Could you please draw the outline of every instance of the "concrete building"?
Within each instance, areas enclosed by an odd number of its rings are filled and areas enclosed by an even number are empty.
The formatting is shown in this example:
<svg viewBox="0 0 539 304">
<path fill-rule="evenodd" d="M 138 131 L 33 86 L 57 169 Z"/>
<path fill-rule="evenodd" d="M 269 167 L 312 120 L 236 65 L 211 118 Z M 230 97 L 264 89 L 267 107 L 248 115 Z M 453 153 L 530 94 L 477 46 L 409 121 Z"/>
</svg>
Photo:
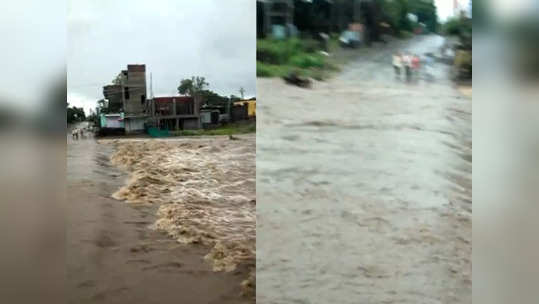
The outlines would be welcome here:
<svg viewBox="0 0 539 304">
<path fill-rule="evenodd" d="M 290 31 L 290 27 L 294 24 L 294 0 L 257 0 L 257 34 L 262 37 L 275 35 L 274 30 L 275 32 L 274 26 L 279 26 L 286 31 Z M 292 33 L 283 33 L 286 35 L 290 35 Z"/>
<path fill-rule="evenodd" d="M 149 115 L 149 124 L 160 129 L 171 130 L 182 130 L 201 129 L 200 112 L 201 104 L 200 99 L 186 96 L 172 96 L 170 97 L 155 97 L 148 101 Z"/>
<path fill-rule="evenodd" d="M 196 98 L 185 96 L 178 96 L 147 98 L 146 79 L 146 69 L 144 64 L 130 64 L 115 77 L 112 83 L 103 87 L 103 94 L 107 103 L 100 115 L 100 127 L 104 133 L 127 133 L 125 134 L 144 132 L 149 126 L 163 130 L 179 130 L 200 129 L 202 125 L 200 120 L 201 98 Z"/>
<path fill-rule="evenodd" d="M 107 115 L 111 117 L 121 117 L 122 123 L 120 124 L 124 129 L 126 133 L 132 133 L 143 132 L 145 127 L 145 123 L 148 117 L 147 110 L 147 98 L 145 65 L 141 64 L 129 64 L 126 70 L 122 70 L 116 77 L 111 84 L 103 87 L 103 94 L 106 100 L 108 100 Z M 102 128 L 111 128 L 107 122 L 109 120 L 102 117 Z M 114 121 L 113 125 L 117 128 L 118 124 Z"/>
</svg>

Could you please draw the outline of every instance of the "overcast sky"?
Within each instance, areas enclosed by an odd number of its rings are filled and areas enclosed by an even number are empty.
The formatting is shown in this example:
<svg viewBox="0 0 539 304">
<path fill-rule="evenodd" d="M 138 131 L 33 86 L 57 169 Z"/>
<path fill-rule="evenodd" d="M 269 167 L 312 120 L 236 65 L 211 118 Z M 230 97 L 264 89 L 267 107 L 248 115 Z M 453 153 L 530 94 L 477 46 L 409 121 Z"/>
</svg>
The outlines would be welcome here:
<svg viewBox="0 0 539 304">
<path fill-rule="evenodd" d="M 454 0 L 435 0 L 435 4 L 437 8 L 437 14 L 440 21 L 443 22 L 447 20 L 448 18 L 453 16 L 453 14 Z M 471 0 L 457 0 L 461 7 L 467 11 L 469 10 L 469 1 Z"/>
<path fill-rule="evenodd" d="M 67 64 L 68 74 L 68 101 L 73 105 L 82 106 L 87 110 L 96 106 L 96 100 L 103 98 L 102 86 L 109 83 L 128 64 L 146 64 L 148 83 L 151 71 L 153 78 L 153 91 L 155 96 L 176 95 L 178 85 L 181 79 L 193 76 L 205 76 L 210 85 L 209 89 L 223 95 L 239 94 L 239 87 L 245 88 L 245 96 L 256 96 L 256 2 L 252 0 L 233 0 L 229 1 L 213 0 L 147 0 L 116 1 L 77 0 L 68 2 Z"/>
</svg>

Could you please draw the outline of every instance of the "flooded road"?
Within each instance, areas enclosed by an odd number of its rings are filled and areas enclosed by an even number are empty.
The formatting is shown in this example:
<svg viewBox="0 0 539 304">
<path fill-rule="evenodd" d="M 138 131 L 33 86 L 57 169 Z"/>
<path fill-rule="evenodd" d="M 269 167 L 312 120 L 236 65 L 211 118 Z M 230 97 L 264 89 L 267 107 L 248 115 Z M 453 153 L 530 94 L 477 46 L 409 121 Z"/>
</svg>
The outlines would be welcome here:
<svg viewBox="0 0 539 304">
<path fill-rule="evenodd" d="M 159 205 L 139 204 L 129 204 L 111 197 L 128 182 L 128 174 L 112 164 L 111 158 L 116 150 L 116 145 L 108 143 L 99 143 L 91 136 L 75 141 L 69 135 L 67 153 L 67 197 L 68 201 L 67 228 L 67 273 L 69 296 L 69 303 L 250 303 L 251 299 L 239 295 L 243 292 L 241 284 L 248 275 L 248 270 L 241 267 L 229 272 L 215 272 L 211 263 L 203 259 L 212 248 L 202 244 L 182 244 L 160 231 L 151 228 L 156 223 Z"/>
<path fill-rule="evenodd" d="M 280 79 L 257 79 L 257 91 L 260 99 L 257 132 L 257 191 L 258 195 L 257 220 L 257 303 L 471 303 L 471 214 L 472 210 L 471 185 L 472 161 L 471 100 L 463 97 L 448 79 L 449 66 L 434 62 L 432 82 L 421 79 L 410 84 L 394 78 L 390 56 L 397 50 L 419 53 L 437 52 L 444 39 L 438 36 L 423 36 L 366 50 L 358 59 L 346 65 L 339 75 L 327 82 L 315 82 L 312 90 L 285 85 Z"/>
</svg>

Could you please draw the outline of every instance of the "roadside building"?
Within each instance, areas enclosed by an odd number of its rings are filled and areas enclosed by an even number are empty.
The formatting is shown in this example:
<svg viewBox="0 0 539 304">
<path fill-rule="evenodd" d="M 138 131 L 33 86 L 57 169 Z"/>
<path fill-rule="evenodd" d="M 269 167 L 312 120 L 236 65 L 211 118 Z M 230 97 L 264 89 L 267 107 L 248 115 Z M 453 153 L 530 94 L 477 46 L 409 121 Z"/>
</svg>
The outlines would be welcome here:
<svg viewBox="0 0 539 304">
<path fill-rule="evenodd" d="M 238 100 L 232 104 L 236 107 L 244 107 L 245 109 L 241 111 L 246 111 L 245 117 L 248 118 L 256 118 L 256 100 L 257 99 L 253 98 L 252 99 L 244 100 Z"/>
<path fill-rule="evenodd" d="M 123 129 L 125 133 L 132 133 L 143 132 L 145 128 L 145 123 L 148 117 L 147 112 L 145 64 L 129 64 L 126 70 L 122 70 L 110 84 L 103 87 L 103 94 L 107 102 L 106 113 L 100 113 L 101 129 Z"/>
<path fill-rule="evenodd" d="M 184 130 L 197 129 L 201 128 L 200 113 L 200 103 L 197 98 L 186 96 L 172 96 L 168 97 L 155 97 L 148 101 L 149 114 L 150 118 L 148 120 L 149 124 L 160 129 L 171 130 Z"/>
<path fill-rule="evenodd" d="M 230 110 L 230 118 L 232 122 L 251 119 L 256 119 L 256 98 L 246 100 L 239 100 L 234 102 Z"/>
<path fill-rule="evenodd" d="M 211 128 L 219 125 L 219 120 L 221 113 L 218 109 L 208 109 L 210 108 L 201 110 L 200 117 L 201 123 L 203 128 Z"/>
<path fill-rule="evenodd" d="M 294 23 L 294 1 L 290 0 L 257 0 L 257 34 L 260 38 L 270 36 L 277 38 L 284 38 L 293 35 L 295 30 Z"/>
</svg>

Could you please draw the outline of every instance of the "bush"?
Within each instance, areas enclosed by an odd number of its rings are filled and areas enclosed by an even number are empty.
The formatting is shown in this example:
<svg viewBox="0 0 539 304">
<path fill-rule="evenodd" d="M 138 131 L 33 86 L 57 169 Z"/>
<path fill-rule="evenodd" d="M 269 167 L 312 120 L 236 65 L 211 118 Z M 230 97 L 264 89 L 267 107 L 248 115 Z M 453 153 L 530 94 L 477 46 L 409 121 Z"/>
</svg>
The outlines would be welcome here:
<svg viewBox="0 0 539 304">
<path fill-rule="evenodd" d="M 257 60 L 265 63 L 274 64 L 286 64 L 293 56 L 304 53 L 314 53 L 320 49 L 319 41 L 312 39 L 301 40 L 296 38 L 284 40 L 266 39 L 257 40 Z"/>
<path fill-rule="evenodd" d="M 442 29 L 444 34 L 449 35 L 460 36 L 465 35 L 469 33 L 471 33 L 471 23 L 467 20 L 459 18 L 451 18 L 443 25 Z"/>
<path fill-rule="evenodd" d="M 270 77 L 274 76 L 273 73 L 273 72 L 269 65 L 259 61 L 257 61 L 256 71 L 256 75 L 259 77 Z"/>
<path fill-rule="evenodd" d="M 257 40 L 257 60 L 265 63 L 274 64 L 286 64 L 291 57 L 302 50 L 301 44 L 298 39 L 280 40 L 266 39 L 268 40 Z"/>
<path fill-rule="evenodd" d="M 257 62 L 257 76 L 260 77 L 280 77 L 286 75 L 290 69 L 290 67 L 285 65 L 276 65 L 268 64 L 258 61 Z"/>
<path fill-rule="evenodd" d="M 315 67 L 320 68 L 324 67 L 324 59 L 322 56 L 318 55 L 302 54 L 298 54 L 300 55 L 296 55 L 290 59 L 290 64 L 297 67 L 304 68 L 308 68 Z"/>
<path fill-rule="evenodd" d="M 327 73 L 322 69 L 335 70 L 339 70 L 334 63 L 330 63 L 327 57 L 317 53 L 320 48 L 319 41 L 312 39 L 305 39 L 301 40 L 296 38 L 285 40 L 263 39 L 257 41 L 257 77 L 281 77 L 285 76 L 294 70 L 299 74 L 308 75 L 314 75 L 316 79 L 326 78 Z"/>
<path fill-rule="evenodd" d="M 319 47 L 321 46 L 319 41 L 312 39 L 301 40 L 301 51 L 303 51 L 309 53 L 314 53 L 322 48 Z"/>
</svg>

